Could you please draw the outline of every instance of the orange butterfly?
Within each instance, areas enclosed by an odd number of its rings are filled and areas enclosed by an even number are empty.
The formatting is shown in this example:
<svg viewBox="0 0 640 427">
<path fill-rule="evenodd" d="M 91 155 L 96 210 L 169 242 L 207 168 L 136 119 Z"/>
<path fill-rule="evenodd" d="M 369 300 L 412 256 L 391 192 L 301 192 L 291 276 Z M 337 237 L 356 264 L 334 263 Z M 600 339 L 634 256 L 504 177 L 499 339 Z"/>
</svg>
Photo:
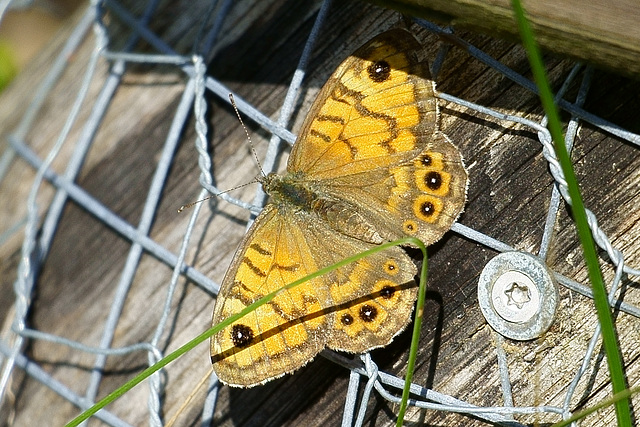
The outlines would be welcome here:
<svg viewBox="0 0 640 427">
<path fill-rule="evenodd" d="M 307 117 L 289 158 L 286 175 L 267 175 L 260 181 L 271 199 L 244 238 L 224 279 L 214 308 L 213 323 L 218 323 L 264 296 L 304 276 L 382 243 L 407 236 L 415 236 L 429 245 L 441 238 L 462 211 L 466 198 L 467 176 L 459 151 L 437 127 L 437 104 L 427 67 L 416 58 L 421 45 L 405 30 L 391 30 L 372 39 L 342 63 L 319 93 Z M 254 386 L 294 371 L 309 362 L 324 348 L 359 353 L 386 345 L 408 325 L 417 293 L 414 277 L 417 270 L 411 259 L 401 248 L 392 247 L 285 291 L 211 338 L 211 353 L 213 368 L 221 381 L 236 386 Z"/>
</svg>

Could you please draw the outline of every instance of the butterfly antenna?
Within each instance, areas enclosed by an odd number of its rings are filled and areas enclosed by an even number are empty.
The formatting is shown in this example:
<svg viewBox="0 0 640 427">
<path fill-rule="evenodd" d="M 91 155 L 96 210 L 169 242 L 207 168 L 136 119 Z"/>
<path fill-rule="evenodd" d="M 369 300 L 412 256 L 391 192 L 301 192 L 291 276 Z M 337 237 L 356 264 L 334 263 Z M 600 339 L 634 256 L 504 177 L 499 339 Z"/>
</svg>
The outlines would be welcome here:
<svg viewBox="0 0 640 427">
<path fill-rule="evenodd" d="M 227 193 L 254 183 L 259 183 L 259 179 L 255 179 L 250 182 L 243 184 L 237 186 L 224 191 L 221 191 L 217 193 L 196 201 L 183 205 L 178 209 L 178 213 L 180 213 L 186 209 L 193 207 L 195 205 L 221 195 Z"/>
<path fill-rule="evenodd" d="M 230 93 L 229 96 L 230 102 L 234 110 L 241 125 L 244 130 L 250 147 L 259 168 L 261 174 L 264 178 L 266 175 L 263 170 L 261 163 L 255 150 L 249 132 L 244 123 L 241 116 L 234 99 L 233 94 Z"/>
<path fill-rule="evenodd" d="M 195 205 L 210 199 L 217 196 L 217 194 L 215 195 L 211 195 L 205 198 L 181 206 L 177 211 L 179 213 L 180 213 L 186 209 L 193 207 Z M 220 194 L 222 193 L 217 193 Z"/>
<path fill-rule="evenodd" d="M 230 102 L 242 127 L 244 130 L 252 152 L 260 170 L 262 177 L 266 176 L 263 170 L 259 159 L 252 143 L 250 135 L 247 128 L 244 123 L 241 116 L 234 99 L 233 94 L 230 93 L 229 96 Z M 187 204 L 180 207 L 177 212 L 180 213 L 186 209 L 193 207 L 195 205 L 221 195 L 254 183 L 260 183 L 260 178 L 256 178 L 250 182 L 217 193 L 196 201 Z"/>
</svg>

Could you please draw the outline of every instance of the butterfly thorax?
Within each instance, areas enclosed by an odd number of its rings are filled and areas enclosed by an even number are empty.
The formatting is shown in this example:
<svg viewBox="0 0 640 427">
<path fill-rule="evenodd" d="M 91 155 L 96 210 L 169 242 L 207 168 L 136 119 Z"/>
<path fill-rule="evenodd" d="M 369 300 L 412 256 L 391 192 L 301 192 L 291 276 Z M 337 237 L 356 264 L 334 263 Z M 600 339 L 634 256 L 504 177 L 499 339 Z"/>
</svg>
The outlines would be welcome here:
<svg viewBox="0 0 640 427">
<path fill-rule="evenodd" d="M 377 231 L 374 225 L 358 212 L 353 205 L 321 190 L 323 186 L 318 182 L 306 179 L 301 174 L 291 173 L 280 175 L 271 173 L 262 179 L 261 183 L 265 192 L 271 196 L 271 202 L 282 210 L 290 210 L 302 217 L 309 215 L 321 220 L 332 229 L 349 236 L 371 243 L 379 244 L 385 241 Z"/>
</svg>

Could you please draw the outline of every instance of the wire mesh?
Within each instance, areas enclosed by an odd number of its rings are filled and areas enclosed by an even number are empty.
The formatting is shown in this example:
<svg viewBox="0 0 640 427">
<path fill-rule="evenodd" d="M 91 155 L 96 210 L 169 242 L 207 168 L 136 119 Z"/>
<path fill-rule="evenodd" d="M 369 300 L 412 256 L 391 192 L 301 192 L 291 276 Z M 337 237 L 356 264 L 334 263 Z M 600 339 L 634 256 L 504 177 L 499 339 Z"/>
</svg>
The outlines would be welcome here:
<svg viewBox="0 0 640 427">
<path fill-rule="evenodd" d="M 11 327 L 0 341 L 2 368 L 0 388 L 6 404 L 19 381 L 11 381 L 20 370 L 79 409 L 86 409 L 104 393 L 105 374 L 111 369 L 108 361 L 119 357 L 118 364 L 134 371 L 140 367 L 128 355 L 145 352 L 148 366 L 159 360 L 176 341 L 178 300 L 184 298 L 184 287 L 197 287 L 207 296 L 208 311 L 214 307 L 208 296 L 217 294 L 218 284 L 188 263 L 194 235 L 200 237 L 204 204 L 195 205 L 183 230 L 179 248 L 174 249 L 152 238 L 152 227 L 161 210 L 160 205 L 187 128 L 193 129 L 196 151 L 191 151 L 191 159 L 197 155 L 202 191 L 194 200 L 215 193 L 222 201 L 214 201 L 214 215 L 223 216 L 220 203 L 229 203 L 255 214 L 265 202 L 265 195 L 259 188 L 251 204 L 221 192 L 210 144 L 212 132 L 208 119 L 209 93 L 218 98 L 213 103 L 226 103 L 231 92 L 244 119 L 261 127 L 253 132 L 270 134 L 264 157 L 260 161 L 266 173 L 278 169 L 280 155 L 296 138 L 289 128 L 300 105 L 310 61 L 331 20 L 341 13 L 327 1 L 319 3 L 304 12 L 314 19 L 278 114 L 266 113 L 213 76 L 204 64 L 222 50 L 219 40 L 248 8 L 227 1 L 199 4 L 201 21 L 192 49 L 167 44 L 154 30 L 154 15 L 166 5 L 150 1 L 141 12 L 112 0 L 91 3 L 34 94 L 29 108 L 11 135 L 3 156 L 1 176 L 9 179 L 12 165 L 25 162 L 36 171 L 29 194 L 22 202 L 26 207 L 24 219 L 3 229 L 3 242 L 23 229 L 22 247 L 15 275 Z M 80 184 L 98 131 L 114 107 L 115 92 L 122 90 L 130 73 L 159 68 L 183 75 L 186 80 L 163 139 L 165 144 L 155 156 L 146 195 L 138 218 L 126 220 Z M 114 289 L 102 324 L 95 325 L 98 335 L 85 342 L 32 328 L 30 318 L 36 309 L 33 297 L 46 283 L 41 278 L 56 239 L 65 239 L 59 224 L 70 202 L 97 218 L 97 227 L 109 227 L 127 243 L 124 263 L 107 266 L 119 276 L 113 276 Z M 417 382 L 412 388 L 412 406 L 429 410 L 428 415 L 409 414 L 417 419 L 430 420 L 446 419 L 448 413 L 472 414 L 475 422 L 514 426 L 534 420 L 555 421 L 568 416 L 590 393 L 584 383 L 593 384 L 600 371 L 597 325 L 592 325 L 582 359 L 562 362 L 569 378 L 560 396 L 542 396 L 537 403 L 517 393 L 528 389 L 518 384 L 524 377 L 511 356 L 516 345 L 491 332 L 496 356 L 487 366 L 493 366 L 499 396 L 489 400 L 503 404 L 485 405 L 482 399 L 468 399 L 469 390 L 443 391 Z M 502 134 L 515 125 L 537 136 L 550 176 L 543 221 L 535 225 L 543 230 L 540 243 L 509 243 L 471 223 L 469 214 L 452 227 L 453 233 L 476 247 L 498 252 L 527 249 L 545 259 L 552 256 L 563 201 L 570 205 L 563 176 L 554 154 L 544 118 L 541 123 L 505 112 L 503 108 L 490 108 L 441 92 L 438 97 L 451 117 L 464 110 L 495 124 Z M 354 358 L 324 350 L 324 357 L 351 370 L 347 387 L 343 387 L 344 407 L 339 416 L 343 425 L 359 425 L 382 420 L 372 409 L 380 399 L 397 403 L 403 383 L 401 375 L 381 371 L 370 353 Z M 88 38 L 93 45 L 91 57 L 82 67 L 84 73 L 54 144 L 43 154 L 29 145 L 29 134 L 39 113 L 78 47 Z M 155 326 L 140 343 L 115 345 L 137 275 L 149 270 L 143 262 L 146 254 L 172 269 L 171 279 L 152 289 L 163 296 L 154 299 Z M 558 105 L 571 115 L 565 135 L 569 149 L 575 146 L 581 123 L 588 123 L 603 134 L 614 136 L 637 149 L 640 136 L 583 109 L 594 74 L 590 68 L 578 65 L 566 72 L 565 82 L 558 92 Z M 640 273 L 602 230 L 595 215 L 589 211 L 590 226 L 602 254 L 602 261 L 613 267 L 609 285 L 611 302 L 619 313 L 627 313 L 636 326 L 640 311 L 624 283 Z M 435 51 L 431 70 L 437 83 L 452 45 L 529 91 L 536 92 L 535 84 L 447 29 L 419 19 L 416 23 L 445 42 Z M 182 378 L 170 378 L 165 371 L 151 377 L 146 391 L 132 396 L 147 400 L 146 422 L 157 427 L 166 421 L 166 391 Z M 29 348 L 36 342 L 63 346 L 69 350 L 69 368 L 87 372 L 81 385 L 62 379 Z M 222 389 L 213 376 L 204 401 L 197 404 L 202 424 L 231 422 L 220 407 Z M 590 289 L 581 275 L 567 276 L 560 267 L 554 274 L 570 300 L 576 294 L 591 297 Z M 107 410 L 100 411 L 95 417 L 111 426 L 139 425 L 141 420 Z M 62 164 L 56 162 L 75 125 L 81 127 L 77 140 Z M 124 43 L 105 22 L 115 18 L 123 28 L 134 29 Z M 399 21 L 392 12 L 378 12 L 386 26 L 377 33 Z M 56 192 L 45 204 L 38 200 L 46 183 Z M 540 353 L 546 345 L 542 339 L 527 352 Z M 108 74 L 98 73 L 101 62 L 110 64 Z M 180 336 L 194 336 L 202 330 L 197 328 Z M 480 168 L 474 161 L 469 167 L 473 175 Z M 573 89 L 575 100 L 570 102 L 565 94 Z M 466 295 L 467 304 L 474 304 L 474 296 Z M 468 212 L 479 205 L 470 200 Z M 474 265 L 475 278 L 483 266 Z M 471 375 L 461 370 L 452 377 Z M 637 356 L 637 350 L 631 350 L 627 357 Z M 286 416 L 294 424 L 295 415 Z M 89 89 L 99 85 L 99 91 Z"/>
</svg>

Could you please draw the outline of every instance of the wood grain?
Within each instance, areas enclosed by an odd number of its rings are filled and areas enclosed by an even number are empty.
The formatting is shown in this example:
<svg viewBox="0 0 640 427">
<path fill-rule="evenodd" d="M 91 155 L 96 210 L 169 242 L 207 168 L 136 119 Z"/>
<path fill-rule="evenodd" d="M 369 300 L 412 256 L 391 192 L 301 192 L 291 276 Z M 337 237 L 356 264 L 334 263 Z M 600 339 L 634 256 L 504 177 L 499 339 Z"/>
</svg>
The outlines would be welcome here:
<svg viewBox="0 0 640 427">
<path fill-rule="evenodd" d="M 538 249 L 552 185 L 536 135 L 530 130 L 442 102 L 442 128 L 462 150 L 470 175 L 469 201 L 460 222 L 522 250 L 534 252 Z M 429 291 L 416 382 L 479 406 L 503 404 L 492 334 L 477 306 L 476 287 L 481 268 L 497 253 L 450 232 L 430 249 Z M 76 182 L 127 221 L 137 223 L 157 160 L 187 78 L 174 66 L 129 66 Z M 54 243 L 40 274 L 29 319 L 30 327 L 96 346 L 131 244 L 71 201 L 67 203 Z M 318 8 L 318 2 L 262 1 L 237 3 L 225 24 L 219 46 L 209 61 L 209 72 L 266 114 L 275 118 Z M 216 425 L 340 425 L 349 372 L 321 357 L 295 374 L 247 391 L 222 387 L 214 420 Z M 638 188 L 640 164 L 637 147 L 583 123 L 573 156 L 587 206 L 597 214 L 600 225 L 634 267 L 640 265 Z M 560 404 L 584 353 L 596 322 L 592 301 L 562 288 L 558 319 L 547 334 L 535 342 L 506 342 L 516 405 Z M 343 58 L 372 36 L 405 22 L 398 13 L 355 1 L 334 6 L 314 50 L 303 89 L 290 128 L 297 133 L 314 95 Z M 536 97 L 455 47 L 448 54 L 436 81 L 441 91 L 499 110 L 539 120 L 542 112 Z M 199 190 L 192 121 L 185 128 L 154 222 L 150 237 L 177 254 L 189 214 L 175 214 L 178 206 L 194 200 Z M 114 347 L 150 340 L 160 315 L 172 269 L 147 254 L 142 259 L 116 331 Z M 248 213 L 222 201 L 214 201 L 209 215 L 202 216 L 186 260 L 219 283 L 244 232 Z M 209 113 L 213 171 L 219 188 L 232 188 L 252 181 L 258 172 L 242 129 L 225 101 L 210 97 Z M 43 158 L 62 126 L 94 42 L 90 34 L 49 96 L 26 141 Z M 11 386 L 16 400 L 4 405 L 15 411 L 15 425 L 62 425 L 78 413 L 78 409 L 17 369 Z M 638 82 L 597 70 L 585 109 L 638 133 Z M 165 334 L 162 350 L 169 352 L 209 327 L 214 296 L 183 279 L 171 305 L 170 330 Z M 84 392 L 94 358 L 59 345 L 33 340 L 24 351 L 42 368 L 80 394 Z M 151 28 L 183 54 L 189 54 L 208 1 L 166 3 L 153 18 Z M 67 28 L 0 98 L 0 123 L 4 137 L 15 127 L 35 86 L 68 34 Z M 167 368 L 164 416 L 169 420 L 209 367 L 208 346 L 203 345 Z M 562 206 L 548 263 L 552 269 L 585 284 L 586 273 L 570 216 Z M 35 172 L 17 157 L 0 187 L 0 224 L 16 224 L 25 215 L 25 203 Z M 0 245 L 0 313 L 6 326 L 11 320 L 14 282 L 22 235 L 18 232 Z M 519 46 L 462 29 L 458 34 L 518 72 L 529 75 L 526 56 Z M 639 319 L 617 313 L 617 325 L 629 382 L 638 385 Z M 101 398 L 147 366 L 145 353 L 109 358 L 99 394 Z M 577 392 L 572 410 L 593 405 L 610 394 L 605 365 L 600 355 Z M 143 384 L 107 408 L 133 425 L 146 425 L 147 386 Z M 403 375 L 410 337 L 404 332 L 389 346 L 371 353 L 381 369 Z M 79 120 L 53 168 L 61 173 L 109 67 L 103 60 Z M 441 412 L 412 410 L 409 421 L 441 426 L 486 425 L 471 417 Z M 393 425 L 397 407 L 376 396 L 369 403 L 365 425 Z M 573 62 L 556 57 L 546 60 L 554 88 L 558 88 Z M 440 44 L 439 38 L 413 25 L 411 29 L 425 45 L 425 59 L 432 61 Z M 197 425 L 202 392 L 181 417 L 177 425 Z M 590 416 L 584 425 L 611 426 L 615 415 L 608 408 Z M 259 153 L 264 152 L 269 134 L 248 122 L 249 131 Z M 637 278 L 625 278 L 625 301 L 640 304 Z M 128 35 L 113 16 L 110 26 L 116 48 Z M 557 416 L 518 416 L 526 424 L 558 422 Z M 39 200 L 43 213 L 52 195 L 51 186 L 46 185 Z M 249 201 L 254 189 L 249 186 L 234 190 L 233 195 Z M 610 281 L 614 273 L 603 257 L 605 276 Z M 575 83 L 566 99 L 576 94 Z M 136 50 L 149 51 L 144 43 Z"/>
</svg>

